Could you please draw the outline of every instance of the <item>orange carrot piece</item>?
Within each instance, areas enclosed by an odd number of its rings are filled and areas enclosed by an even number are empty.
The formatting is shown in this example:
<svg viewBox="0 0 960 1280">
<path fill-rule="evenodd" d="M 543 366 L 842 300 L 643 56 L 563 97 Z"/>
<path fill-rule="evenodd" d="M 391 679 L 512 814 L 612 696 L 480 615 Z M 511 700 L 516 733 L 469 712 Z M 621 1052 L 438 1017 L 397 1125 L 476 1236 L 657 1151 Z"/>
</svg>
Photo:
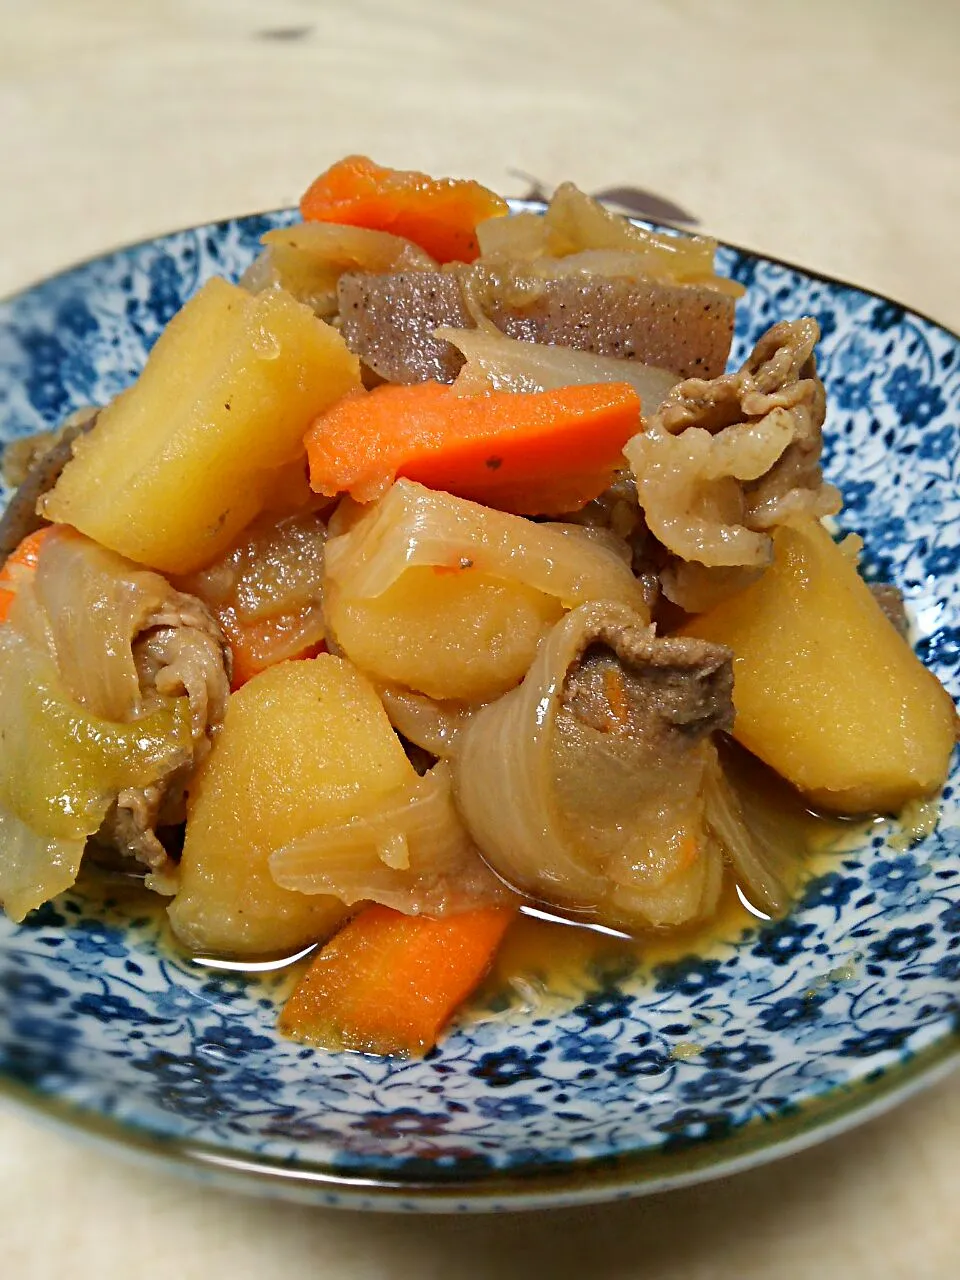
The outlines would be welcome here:
<svg viewBox="0 0 960 1280">
<path fill-rule="evenodd" d="M 330 496 L 345 490 L 361 502 L 377 496 L 397 475 L 517 514 L 545 515 L 578 509 L 603 491 L 622 462 L 622 447 L 640 428 L 640 399 L 627 382 L 573 386 L 535 393 L 494 392 L 462 397 L 451 387 L 429 382 L 410 386 L 383 385 L 362 396 L 345 397 L 315 421 L 305 437 L 312 488 Z"/>
<path fill-rule="evenodd" d="M 507 202 L 475 181 L 432 178 L 420 172 L 395 170 L 377 165 L 367 157 L 353 155 L 337 163 L 316 179 L 301 199 L 300 210 L 305 221 L 330 222 L 389 232 L 413 241 L 442 263 L 452 260 L 472 262 L 480 253 L 475 230 L 480 221 L 508 213 Z"/>
<path fill-rule="evenodd" d="M 300 620 L 296 615 L 284 614 L 250 623 L 239 622 L 232 607 L 216 610 L 217 621 L 230 647 L 233 659 L 231 691 L 235 691 L 255 675 L 280 661 L 314 658 L 326 649 L 324 642 L 304 644 L 300 647 L 290 648 L 290 631 L 298 626 Z"/>
<path fill-rule="evenodd" d="M 46 525 L 25 537 L 11 553 L 0 570 L 0 623 L 6 620 L 16 592 L 16 575 L 14 571 L 16 567 L 31 571 L 36 569 L 42 544 L 54 525 Z"/>
<path fill-rule="evenodd" d="M 405 915 L 385 906 L 373 905 L 362 910 L 320 952 L 282 1010 L 279 1026 L 283 1032 L 308 1043 L 386 1055 L 423 1054 L 435 1044 L 441 1029 L 485 975 L 515 911 L 509 908 L 484 908 L 441 919 Z"/>
</svg>

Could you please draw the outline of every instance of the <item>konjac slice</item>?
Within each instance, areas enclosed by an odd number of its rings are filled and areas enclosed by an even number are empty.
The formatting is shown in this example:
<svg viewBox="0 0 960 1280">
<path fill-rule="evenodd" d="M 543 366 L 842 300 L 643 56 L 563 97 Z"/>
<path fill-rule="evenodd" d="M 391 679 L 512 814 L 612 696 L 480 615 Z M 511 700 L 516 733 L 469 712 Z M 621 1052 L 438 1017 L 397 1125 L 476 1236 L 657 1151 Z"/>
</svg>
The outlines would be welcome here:
<svg viewBox="0 0 960 1280">
<path fill-rule="evenodd" d="M 336 331 L 316 318 L 309 309 L 279 290 L 254 297 L 222 279 L 210 280 L 166 327 L 137 382 L 102 412 L 94 429 L 76 443 L 76 454 L 42 504 L 46 518 L 70 524 L 106 546 L 142 564 L 171 573 L 187 573 L 209 563 L 232 543 L 238 531 L 274 498 L 278 475 L 303 453 L 302 435 L 317 414 L 360 384 L 358 363 Z"/>
</svg>

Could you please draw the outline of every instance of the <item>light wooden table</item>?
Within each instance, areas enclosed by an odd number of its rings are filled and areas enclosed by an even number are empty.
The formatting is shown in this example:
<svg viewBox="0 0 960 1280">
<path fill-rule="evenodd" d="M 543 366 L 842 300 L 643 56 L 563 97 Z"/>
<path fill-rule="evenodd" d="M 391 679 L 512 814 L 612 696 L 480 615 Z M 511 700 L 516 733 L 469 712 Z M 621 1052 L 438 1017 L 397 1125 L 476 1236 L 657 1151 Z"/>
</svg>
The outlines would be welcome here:
<svg viewBox="0 0 960 1280">
<path fill-rule="evenodd" d="M 507 193 L 522 190 L 521 169 L 551 184 L 569 176 L 589 190 L 630 183 L 673 199 L 721 236 L 863 283 L 960 327 L 955 213 L 960 206 L 960 4 L 955 0 L 825 0 L 709 3 L 692 0 L 473 0 L 313 0 L 0 0 L 0 294 L 117 243 L 212 217 L 291 202 L 317 171 L 346 151 L 365 151 L 387 163 L 476 176 Z M 616 1207 L 485 1220 L 410 1220 L 339 1214 L 241 1199 L 173 1180 L 79 1146 L 12 1113 L 0 1111 L 0 1274 L 21 1280 L 45 1277 L 256 1277 L 433 1278 L 622 1277 L 953 1280 L 960 1275 L 960 1078 L 956 1076 L 882 1120 L 788 1161 L 712 1185 Z"/>
</svg>

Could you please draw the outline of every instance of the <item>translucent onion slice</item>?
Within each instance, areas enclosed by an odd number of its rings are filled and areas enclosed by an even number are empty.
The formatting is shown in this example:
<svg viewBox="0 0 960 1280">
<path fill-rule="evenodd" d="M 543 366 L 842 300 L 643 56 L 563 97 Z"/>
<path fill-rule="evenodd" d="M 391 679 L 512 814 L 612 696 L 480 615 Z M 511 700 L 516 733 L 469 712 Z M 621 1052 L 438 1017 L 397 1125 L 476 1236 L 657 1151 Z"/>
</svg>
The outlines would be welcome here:
<svg viewBox="0 0 960 1280">
<path fill-rule="evenodd" d="M 366 507 L 344 501 L 332 521 L 326 549 L 326 575 L 356 598 L 374 598 L 388 589 L 406 569 L 416 566 L 462 567 L 465 561 L 482 572 L 518 580 L 559 600 L 566 609 L 586 601 L 600 599 L 623 603 L 647 620 L 650 616 L 644 588 L 611 542 L 582 527 L 535 522 L 400 479 L 381 500 Z"/>
<path fill-rule="evenodd" d="M 262 238 L 265 249 L 243 276 L 241 283 L 251 292 L 258 293 L 273 288 L 282 288 L 314 309 L 319 316 L 330 316 L 337 312 L 337 287 L 340 276 L 346 272 L 361 271 L 379 274 L 411 270 L 437 270 L 437 264 L 431 256 L 409 240 L 385 232 L 337 224 L 303 223 L 291 227 L 272 230 Z"/>
<path fill-rule="evenodd" d="M 70 886 L 75 880 L 86 837 L 97 832 L 113 799 L 125 787 L 147 787 L 192 760 L 189 702 L 185 697 L 162 700 L 155 710 L 126 725 L 98 717 L 69 697 L 47 652 L 35 645 L 10 621 L 0 628 L 0 735 L 5 749 L 0 754 L 0 903 L 14 920 Z M 24 600 L 22 588 L 10 613 L 13 620 Z"/>
<path fill-rule="evenodd" d="M 490 329 L 460 330 L 441 328 L 436 331 L 436 336 L 450 343 L 463 353 L 467 361 L 453 385 L 459 394 L 476 394 L 490 390 L 536 392 L 568 386 L 609 382 L 629 382 L 637 391 L 643 412 L 654 412 L 666 395 L 680 380 L 675 374 L 655 367 L 562 347 L 516 340 Z"/>
<path fill-rule="evenodd" d="M 322 826 L 271 854 L 269 866 L 274 880 L 282 887 L 304 893 L 334 895 L 348 905 L 372 900 L 408 914 L 426 913 L 438 917 L 509 899 L 512 895 L 480 858 L 461 821 L 453 802 L 449 766 L 442 762 L 411 784 L 383 798 L 377 807 L 340 822 Z"/>
<path fill-rule="evenodd" d="M 517 260 L 535 263 L 549 259 L 565 261 L 582 257 L 582 261 L 564 269 L 636 278 L 643 277 L 674 283 L 705 285 L 737 298 L 745 291 L 739 283 L 716 275 L 714 263 L 717 242 L 712 238 L 682 233 L 674 234 L 651 231 L 613 212 L 569 182 L 558 186 L 544 214 L 525 213 L 480 224 L 478 234 L 483 259 L 491 261 Z"/>
<path fill-rule="evenodd" d="M 785 820 L 786 810 L 749 785 L 739 783 L 735 773 L 727 771 L 718 759 L 707 772 L 704 783 L 707 823 L 732 866 L 737 880 L 746 890 L 751 902 L 772 916 L 784 915 L 793 900 L 807 848 L 807 825 Z"/>
<path fill-rule="evenodd" d="M 397 687 L 381 686 L 378 691 L 385 710 L 394 728 L 410 742 L 438 758 L 443 758 L 452 754 L 470 716 L 477 708 L 466 703 L 433 699 L 425 695 Z"/>
<path fill-rule="evenodd" d="M 7 915 L 15 922 L 20 923 L 28 913 L 70 888 L 76 881 L 85 847 L 85 838 L 75 839 L 41 835 L 5 807 L 0 806 L 0 900 Z"/>
<path fill-rule="evenodd" d="M 15 623 L 19 629 L 43 627 L 64 684 L 73 697 L 96 714 L 110 720 L 125 721 L 139 713 L 142 699 L 139 678 L 132 651 L 133 641 L 147 623 L 159 625 L 166 608 L 172 612 L 191 606 L 162 576 L 130 562 L 69 529 L 59 527 L 48 535 L 30 591 L 19 592 Z"/>
<path fill-rule="evenodd" d="M 571 612 L 547 635 L 522 686 L 474 713 L 460 739 L 454 762 L 457 803 L 472 838 L 498 874 L 521 891 L 546 902 L 619 927 L 672 926 L 707 915 L 715 906 L 721 882 L 722 853 L 703 825 L 702 777 L 715 755 L 707 721 L 697 725 L 682 714 L 671 724 L 668 716 L 646 734 L 618 722 L 618 709 L 623 710 L 623 688 L 615 665 L 609 671 L 612 719 L 603 727 L 579 721 L 564 704 L 568 675 L 596 645 L 613 650 L 619 645 L 642 667 L 644 649 L 659 643 L 640 618 L 621 606 L 593 602 Z M 654 707 L 660 686 L 655 681 L 651 693 Z"/>
</svg>

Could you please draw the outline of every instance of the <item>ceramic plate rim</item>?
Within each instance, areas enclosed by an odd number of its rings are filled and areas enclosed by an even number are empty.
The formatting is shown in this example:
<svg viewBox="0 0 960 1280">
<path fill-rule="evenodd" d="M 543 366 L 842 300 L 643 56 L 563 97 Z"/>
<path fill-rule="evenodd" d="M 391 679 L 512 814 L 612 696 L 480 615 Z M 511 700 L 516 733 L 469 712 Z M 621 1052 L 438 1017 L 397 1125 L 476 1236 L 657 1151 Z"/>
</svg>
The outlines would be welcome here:
<svg viewBox="0 0 960 1280">
<path fill-rule="evenodd" d="M 678 1151 L 655 1149 L 628 1151 L 617 1157 L 587 1157 L 555 1167 L 542 1165 L 518 1172 L 483 1171 L 475 1178 L 406 1179 L 388 1174 L 352 1174 L 307 1160 L 284 1161 L 259 1154 L 238 1154 L 229 1147 L 165 1136 L 40 1092 L 0 1073 L 0 1098 L 19 1109 L 114 1152 L 157 1167 L 215 1181 L 236 1190 L 353 1209 L 425 1209 L 431 1212 L 528 1210 L 608 1201 L 689 1186 L 761 1165 L 832 1139 L 879 1116 L 951 1074 L 960 1064 L 960 1029 L 955 1027 L 911 1055 L 804 1103 L 792 1114 L 779 1113 Z M 228 215 L 127 241 L 70 263 L 0 297 L 0 305 L 14 303 L 46 285 L 110 257 L 146 247 L 177 234 L 213 229 L 241 219 L 287 215 L 289 206 Z M 925 312 L 864 285 L 720 239 L 717 246 L 798 273 L 807 278 L 891 304 L 926 322 L 960 345 L 960 333 Z M 542 200 L 510 199 L 511 211 L 543 211 Z M 644 226 L 688 230 L 643 218 L 630 219 Z"/>
</svg>

